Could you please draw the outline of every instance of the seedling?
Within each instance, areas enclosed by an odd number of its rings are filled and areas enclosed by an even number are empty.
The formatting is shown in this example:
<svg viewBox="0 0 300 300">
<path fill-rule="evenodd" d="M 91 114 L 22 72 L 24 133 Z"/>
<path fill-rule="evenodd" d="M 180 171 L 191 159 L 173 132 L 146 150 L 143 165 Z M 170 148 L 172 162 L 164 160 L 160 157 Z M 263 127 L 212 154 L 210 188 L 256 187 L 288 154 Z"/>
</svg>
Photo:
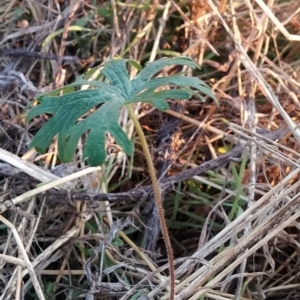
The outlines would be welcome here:
<svg viewBox="0 0 300 300">
<path fill-rule="evenodd" d="M 150 104 L 162 111 L 169 109 L 166 99 L 176 99 L 180 100 L 189 99 L 193 96 L 203 101 L 202 94 L 214 98 L 208 86 L 196 77 L 186 77 L 179 74 L 171 76 L 157 78 L 153 77 L 166 66 L 175 65 L 183 65 L 193 68 L 199 67 L 192 59 L 185 57 L 178 57 L 174 58 L 165 58 L 149 63 L 143 68 L 136 62 L 125 59 L 115 59 L 104 63 L 101 74 L 105 79 L 104 81 L 88 81 L 88 75 L 79 77 L 73 84 L 38 97 L 40 104 L 32 109 L 27 116 L 27 122 L 39 115 L 46 113 L 52 115 L 51 119 L 40 129 L 33 139 L 29 146 L 44 154 L 56 134 L 58 141 L 58 154 L 61 162 L 72 162 L 79 138 L 87 132 L 87 138 L 83 154 L 83 159 L 87 159 L 89 165 L 94 166 L 101 165 L 106 159 L 105 141 L 107 132 L 111 134 L 127 155 L 132 155 L 134 150 L 133 143 L 128 138 L 126 134 L 118 123 L 119 110 L 125 105 L 134 124 L 138 135 L 142 144 L 154 190 L 157 208 L 159 213 L 162 232 L 167 250 L 170 269 L 170 299 L 174 299 L 175 290 L 175 280 L 172 248 L 164 216 L 161 195 L 151 156 L 141 127 L 130 104 L 141 102 Z M 134 79 L 130 79 L 127 70 L 127 63 L 138 69 L 139 73 Z M 91 88 L 87 90 L 76 91 L 76 87 L 88 84 Z M 63 95 L 58 96 L 59 92 Z"/>
</svg>

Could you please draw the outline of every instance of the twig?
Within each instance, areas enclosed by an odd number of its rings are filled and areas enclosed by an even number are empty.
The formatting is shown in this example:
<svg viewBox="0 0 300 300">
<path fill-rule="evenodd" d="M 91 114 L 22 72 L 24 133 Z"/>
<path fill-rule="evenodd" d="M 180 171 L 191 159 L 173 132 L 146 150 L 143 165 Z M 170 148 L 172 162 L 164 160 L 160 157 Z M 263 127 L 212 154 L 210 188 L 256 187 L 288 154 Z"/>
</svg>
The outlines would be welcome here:
<svg viewBox="0 0 300 300">
<path fill-rule="evenodd" d="M 290 34 L 280 21 L 277 18 L 267 5 L 261 0 L 255 0 L 256 3 L 262 8 L 263 12 L 267 15 L 277 28 L 283 35 L 287 40 L 292 41 L 300 41 L 300 35 Z M 300 9 L 299 7 L 296 12 L 292 15 L 299 13 Z"/>
<path fill-rule="evenodd" d="M 90 168 L 80 170 L 80 171 L 73 174 L 67 176 L 63 178 L 59 178 L 53 181 L 46 183 L 43 185 L 24 193 L 21 195 L 9 200 L 5 201 L 0 204 L 0 214 L 1 214 L 11 207 L 13 206 L 20 205 L 20 204 L 25 202 L 29 199 L 35 195 L 39 194 L 50 189 L 55 188 L 63 184 L 69 184 L 69 182 L 75 179 L 83 176 L 87 174 L 95 171 L 99 171 L 102 167 L 88 167 Z M 71 188 L 71 185 L 68 186 Z"/>
<path fill-rule="evenodd" d="M 0 48 L 0 54 L 8 56 L 20 56 L 31 57 L 39 59 L 55 60 L 57 61 L 61 60 L 65 63 L 79 63 L 80 61 L 79 57 L 73 56 L 63 56 L 61 57 L 57 55 L 53 54 L 46 53 L 21 49 L 10 49 Z"/>
<path fill-rule="evenodd" d="M 217 158 L 203 163 L 203 164 L 195 168 L 187 170 L 176 175 L 167 178 L 160 181 L 159 184 L 161 189 L 169 189 L 175 184 L 179 182 L 190 178 L 197 175 L 204 173 L 209 170 L 213 170 L 229 162 L 238 160 L 247 147 L 243 146 L 238 146 L 228 153 Z M 88 193 L 72 193 L 70 197 L 72 200 L 81 201 L 99 201 L 122 202 L 135 201 L 139 199 L 143 198 L 148 195 L 153 189 L 152 185 L 148 185 L 146 186 L 122 193 L 96 193 L 92 194 Z M 64 191 L 49 190 L 45 193 L 49 200 L 55 201 L 59 198 L 68 199 L 68 192 Z"/>
<path fill-rule="evenodd" d="M 27 269 L 32 281 L 32 283 L 38 296 L 40 300 L 44 300 L 45 299 L 43 293 L 36 275 L 32 265 L 27 254 L 23 244 L 17 231 L 14 225 L 2 216 L 0 214 L 0 221 L 4 224 L 9 228 L 10 228 L 13 234 L 18 247 L 21 255 L 22 255 L 23 260 L 26 265 Z"/>
<path fill-rule="evenodd" d="M 159 26 L 158 30 L 151 53 L 149 60 L 149 61 L 153 61 L 154 60 L 156 55 L 157 55 L 157 51 L 159 46 L 160 39 L 163 33 L 163 31 L 166 25 L 166 21 L 168 20 L 168 15 L 171 4 L 171 1 L 167 1 L 163 14 L 161 19 L 159 19 L 160 26 Z"/>
<path fill-rule="evenodd" d="M 111 0 L 111 4 L 113 11 L 113 19 L 114 29 L 117 36 L 119 38 L 121 37 L 121 33 L 120 32 L 118 16 L 117 7 L 115 0 Z"/>
</svg>

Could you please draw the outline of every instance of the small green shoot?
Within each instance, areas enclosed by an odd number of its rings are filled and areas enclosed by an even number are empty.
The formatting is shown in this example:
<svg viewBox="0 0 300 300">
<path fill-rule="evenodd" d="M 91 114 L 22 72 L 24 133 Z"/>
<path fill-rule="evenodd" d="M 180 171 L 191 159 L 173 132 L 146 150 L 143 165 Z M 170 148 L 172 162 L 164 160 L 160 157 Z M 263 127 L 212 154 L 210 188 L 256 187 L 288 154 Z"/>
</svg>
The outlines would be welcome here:
<svg viewBox="0 0 300 300">
<path fill-rule="evenodd" d="M 133 155 L 133 144 L 119 125 L 118 120 L 120 109 L 125 105 L 132 120 L 140 140 L 147 163 L 155 197 L 156 205 L 159 215 L 162 234 L 164 239 L 168 257 L 170 276 L 170 300 L 175 299 L 175 274 L 173 252 L 164 215 L 161 193 L 152 159 L 143 130 L 130 104 L 140 102 L 149 103 L 162 111 L 169 109 L 166 99 L 189 99 L 193 96 L 202 99 L 198 92 L 214 98 L 208 86 L 197 78 L 178 75 L 156 78 L 152 78 L 165 67 L 177 64 L 194 68 L 198 65 L 191 59 L 186 57 L 179 57 L 175 58 L 165 58 L 150 63 L 143 69 L 135 62 L 124 59 L 116 59 L 105 63 L 101 72 L 106 81 L 87 81 L 84 77 L 80 77 L 72 86 L 88 85 L 94 87 L 94 89 L 75 91 L 67 87 L 67 93 L 60 97 L 50 96 L 43 96 L 38 99 L 41 104 L 30 111 L 27 117 L 28 121 L 41 114 L 46 113 L 54 115 L 40 130 L 29 145 L 42 153 L 46 151 L 54 136 L 58 135 L 58 150 L 60 159 L 64 162 L 72 161 L 75 153 L 78 141 L 82 135 L 88 133 L 83 154 L 83 159 L 87 158 L 89 164 L 93 166 L 102 164 L 106 157 L 105 147 L 106 133 L 111 134 L 127 155 Z M 130 80 L 127 68 L 128 63 L 140 72 L 134 79 Z M 169 89 L 171 85 L 174 89 Z"/>
<path fill-rule="evenodd" d="M 199 92 L 212 98 L 215 98 L 207 85 L 197 78 L 193 77 L 185 77 L 176 75 L 158 78 L 152 78 L 165 67 L 172 65 L 184 65 L 195 68 L 199 66 L 192 59 L 185 57 L 178 57 L 174 58 L 166 58 L 155 61 L 146 65 L 133 80 L 130 80 L 127 70 L 127 62 L 136 68 L 137 64 L 125 59 L 116 59 L 105 63 L 101 72 L 106 81 L 88 81 L 83 77 L 79 77 L 74 83 L 56 91 L 52 91 L 50 96 L 46 94 L 38 97 L 40 104 L 32 109 L 27 116 L 27 122 L 42 114 L 49 114 L 53 116 L 39 131 L 30 143 L 30 147 L 41 153 L 46 152 L 54 136 L 58 135 L 58 153 L 62 162 L 72 162 L 78 141 L 81 136 L 88 133 L 83 155 L 83 159 L 87 158 L 91 166 L 101 165 L 106 157 L 105 147 L 106 133 L 111 134 L 127 155 L 133 155 L 133 145 L 118 123 L 119 112 L 122 106 L 132 103 L 142 102 L 150 103 L 158 109 L 163 111 L 169 108 L 166 99 L 189 99 L 194 95 L 200 97 Z M 70 92 L 70 87 L 89 85 L 92 89 Z M 161 89 L 172 85 L 173 89 Z M 63 92 L 63 96 L 57 96 L 59 92 Z"/>
</svg>

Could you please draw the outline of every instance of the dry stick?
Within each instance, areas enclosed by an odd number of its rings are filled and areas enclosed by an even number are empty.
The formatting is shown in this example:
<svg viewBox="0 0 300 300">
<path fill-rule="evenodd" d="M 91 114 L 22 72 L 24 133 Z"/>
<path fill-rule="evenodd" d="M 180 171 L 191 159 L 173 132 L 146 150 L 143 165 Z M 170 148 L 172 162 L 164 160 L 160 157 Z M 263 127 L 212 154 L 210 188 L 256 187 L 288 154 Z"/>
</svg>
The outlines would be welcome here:
<svg viewBox="0 0 300 300">
<path fill-rule="evenodd" d="M 24 285 L 22 285 L 22 273 L 23 269 L 20 265 L 18 265 L 16 271 L 17 275 L 16 286 L 16 291 L 15 296 L 16 294 L 16 299 L 21 299 L 21 294 L 22 286 L 25 291 L 26 289 L 26 284 L 27 286 L 31 283 L 29 282 L 28 282 Z M 32 243 L 32 239 L 35 237 L 35 233 L 37 229 L 39 222 L 41 214 L 43 211 L 45 200 L 43 199 L 41 207 L 39 214 L 39 218 L 36 219 L 36 223 L 33 229 L 34 230 L 30 230 L 30 237 L 26 244 L 26 248 L 25 249 L 27 252 L 30 251 Z M 17 232 L 24 232 L 25 228 L 28 228 L 28 219 L 25 215 L 24 217 L 23 215 L 22 220 L 17 228 Z M 26 210 L 26 214 L 31 214 L 33 210 L 36 205 L 35 197 L 32 197 L 32 198 Z M 18 249 L 18 256 L 20 256 L 20 249 Z"/>
<path fill-rule="evenodd" d="M 256 81 L 260 86 L 262 91 L 272 104 L 278 111 L 292 132 L 296 140 L 300 143 L 300 130 L 295 123 L 290 117 L 279 102 L 278 97 L 276 97 L 273 91 L 260 72 L 257 72 L 257 69 L 254 64 L 245 51 L 242 45 L 235 38 L 231 30 L 222 16 L 221 16 L 212 0 L 207 0 L 208 3 L 213 11 L 218 17 L 223 25 L 225 29 L 235 43 L 236 47 L 239 51 L 241 56 L 241 60 L 244 66 L 249 73 Z M 257 4 L 262 5 L 261 0 L 255 0 L 261 2 Z M 265 5 L 265 6 L 270 13 L 269 8 Z M 270 15 L 267 16 L 271 18 Z"/>
<path fill-rule="evenodd" d="M 138 255 L 142 258 L 149 267 L 150 268 L 152 272 L 156 271 L 157 269 L 147 255 L 142 252 L 134 243 L 123 231 L 118 231 L 119 235 L 131 248 L 135 250 Z M 110 227 L 111 228 L 113 224 L 113 222 L 111 210 L 108 201 L 105 201 L 106 211 L 107 215 L 107 219 L 104 219 L 108 224 Z M 165 278 L 159 273 L 158 272 L 157 277 L 161 282 L 165 282 Z M 101 188 L 105 190 L 105 187 L 104 186 Z"/>
<path fill-rule="evenodd" d="M 153 185 L 147 185 L 127 192 L 119 193 L 74 193 L 68 194 L 68 192 L 64 191 L 51 190 L 46 192 L 47 199 L 50 201 L 57 201 L 57 199 L 67 199 L 70 195 L 70 199 L 76 201 L 100 201 L 121 202 L 136 201 L 146 196 L 153 191 Z M 247 149 L 247 145 L 243 145 L 237 146 L 226 154 L 219 157 L 215 159 L 205 162 L 199 166 L 192 169 L 189 169 L 180 173 L 179 174 L 162 179 L 159 183 L 160 189 L 166 189 L 170 188 L 175 184 L 181 181 L 186 180 L 194 176 L 202 174 L 209 170 L 213 170 L 227 163 L 232 161 L 236 161 L 240 159 L 243 152 Z M 0 213 L 1 211 L 1 205 L 0 207 Z"/>
<path fill-rule="evenodd" d="M 298 35 L 290 34 L 287 30 L 277 18 L 267 5 L 261 0 L 255 0 L 256 3 L 261 7 L 263 11 L 271 20 L 277 28 L 284 36 L 287 40 L 292 41 L 300 41 L 300 35 Z M 299 7 L 296 12 L 297 13 L 299 13 L 300 9 Z"/>
<path fill-rule="evenodd" d="M 134 251 L 143 259 L 153 273 L 151 274 L 155 273 L 157 278 L 162 282 L 166 282 L 166 277 L 160 274 L 160 268 L 157 268 L 148 256 L 142 251 L 139 248 L 123 231 L 119 231 L 119 234 L 122 239 L 130 246 L 131 246 Z M 133 266 L 128 266 L 128 269 L 134 272 L 138 272 L 141 276 L 145 276 L 150 273 L 149 272 L 139 268 L 137 266 L 131 267 Z M 115 259 L 113 255 L 107 250 L 105 250 L 109 258 L 113 263 L 117 265 L 123 263 L 120 261 Z M 104 219 L 106 222 L 108 221 Z"/>
<path fill-rule="evenodd" d="M 34 164 L 22 159 L 16 155 L 4 149 L 0 148 L 0 160 L 1 160 L 13 166 L 17 169 L 27 174 L 32 177 L 41 182 L 48 182 L 50 181 L 59 179 L 59 177 L 40 167 Z"/>
<path fill-rule="evenodd" d="M 165 6 L 165 8 L 161 19 L 159 19 L 160 26 L 159 26 L 155 41 L 153 46 L 149 60 L 149 61 L 153 61 L 154 60 L 157 53 L 157 50 L 159 46 L 159 42 L 166 24 L 166 22 L 168 18 L 168 13 L 171 5 L 171 1 L 169 0 L 168 0 Z"/>
<path fill-rule="evenodd" d="M 15 295 L 16 299 L 21 299 L 21 294 L 22 278 L 22 268 L 19 264 L 17 267 L 17 275 L 16 286 L 16 290 Z"/>
<path fill-rule="evenodd" d="M 67 37 L 68 37 L 70 23 L 74 16 L 80 5 L 80 4 L 79 0 L 78 2 L 71 2 L 71 10 L 69 15 L 64 26 L 63 32 L 60 45 L 59 52 L 59 57 L 62 57 L 65 50 Z M 63 86 L 65 80 L 66 72 L 63 68 L 61 64 L 61 60 L 60 58 L 58 66 L 58 70 L 56 72 L 53 84 L 53 89 Z"/>
<path fill-rule="evenodd" d="M 254 253 L 261 247 L 273 238 L 281 231 L 290 224 L 297 219 L 300 215 L 299 208 L 300 206 L 299 201 L 299 197 L 295 196 L 292 201 L 291 201 L 280 209 L 266 220 L 265 222 L 249 233 L 248 237 L 244 237 L 239 240 L 239 244 L 227 249 L 226 252 L 228 253 L 229 251 L 234 253 L 241 254 L 240 257 L 238 257 L 230 264 L 225 268 L 213 279 L 205 285 L 205 288 L 209 287 L 213 287 L 218 283 L 231 271 L 235 268 L 244 260 Z M 197 300 L 204 294 L 205 290 L 200 290 L 190 298 L 190 300 Z M 217 264 L 224 266 L 221 262 L 229 258 L 224 256 Z M 189 287 L 192 289 L 191 285 L 195 284 L 196 285 L 198 284 L 194 281 Z M 271 231 L 270 228 L 275 228 L 276 226 L 276 230 Z M 294 215 L 290 216 L 292 212 L 295 212 Z M 247 247 L 250 250 L 246 251 Z M 251 245 L 251 248 L 248 246 Z"/>
<path fill-rule="evenodd" d="M 6 219 L 1 215 L 0 216 L 0 221 L 4 223 L 8 228 L 10 228 L 14 236 L 20 252 L 23 257 L 23 259 L 26 264 L 27 269 L 32 281 L 33 285 L 38 296 L 40 300 L 45 300 L 42 290 L 39 283 L 32 265 L 29 259 L 23 244 L 17 231 L 14 225 Z"/>
<path fill-rule="evenodd" d="M 15 56 L 19 57 L 22 56 L 35 58 L 39 59 L 56 60 L 56 61 L 60 60 L 64 62 L 65 63 L 79 63 L 79 58 L 75 56 L 59 56 L 54 54 L 50 54 L 36 51 L 31 51 L 23 49 L 10 49 L 0 48 L 0 54 L 8 56 Z"/>
<path fill-rule="evenodd" d="M 158 279 L 162 282 L 166 281 L 165 280 L 164 276 L 161 275 L 157 270 L 157 268 L 145 253 L 138 248 L 135 244 L 123 231 L 119 231 L 119 236 L 138 254 L 145 262 L 148 266 L 152 272 L 156 272 L 157 273 L 156 275 Z"/>
<path fill-rule="evenodd" d="M 299 173 L 299 169 L 295 169 L 285 178 L 272 189 L 265 193 L 266 194 L 256 202 L 246 211 L 205 244 L 202 248 L 197 250 L 192 256 L 192 258 L 204 258 L 212 253 L 233 236 L 242 230 L 246 224 L 260 218 L 266 218 L 266 213 L 271 207 L 275 207 L 284 197 L 280 196 L 282 187 L 289 183 L 291 179 L 295 177 Z M 192 288 L 190 284 L 194 281 L 194 279 L 200 276 L 203 278 L 203 274 L 208 271 L 206 266 L 202 266 L 178 284 L 176 290 L 186 289 Z M 176 270 L 177 275 L 181 276 L 189 270 L 190 264 L 189 258 L 187 261 Z M 226 253 L 226 256 L 233 252 L 225 250 L 225 251 L 212 259 L 210 263 L 219 261 L 219 258 L 224 256 Z M 299 189 L 300 183 L 299 182 L 284 192 L 287 195 Z M 158 292 L 154 290 L 149 296 L 153 296 Z M 167 300 L 164 296 L 161 300 Z M 183 300 L 187 298 L 179 298 Z M 210 278 L 211 274 L 207 277 Z M 238 245 L 240 245 L 240 240 Z"/>
<path fill-rule="evenodd" d="M 3 254 L 0 254 L 0 259 L 3 260 L 8 263 L 11 264 L 19 265 L 25 268 L 27 266 L 23 259 L 18 258 L 11 256 Z"/>
<path fill-rule="evenodd" d="M 51 182 L 45 184 L 29 191 L 24 193 L 21 195 L 9 200 L 5 201 L 0 204 L 0 214 L 1 214 L 11 207 L 18 205 L 25 202 L 29 199 L 35 195 L 40 194 L 50 189 L 55 188 L 68 182 L 92 172 L 97 171 L 101 169 L 101 167 L 90 167 L 88 168 L 62 178 L 57 179 Z"/>
<path fill-rule="evenodd" d="M 254 98 L 253 94 L 255 94 L 253 87 L 253 77 L 250 80 L 250 85 L 248 88 L 248 100 L 246 105 L 241 105 L 241 116 L 243 116 L 243 123 L 249 125 L 252 134 L 256 134 L 255 119 L 255 114 L 256 112 L 254 102 Z M 250 145 L 250 174 L 248 190 L 247 209 L 252 205 L 255 196 L 256 172 L 257 145 L 252 141 Z M 237 280 L 236 290 L 235 291 L 234 300 L 239 300 L 241 295 L 242 290 L 244 281 L 244 275 L 247 263 L 247 259 L 242 261 L 239 267 L 240 276 Z M 241 34 L 237 22 L 236 15 L 235 17 L 236 12 L 234 6 L 233 0 L 230 0 L 231 12 L 233 16 L 233 26 L 234 34 L 237 40 L 241 43 Z M 237 56 L 237 61 L 236 65 L 237 69 L 239 75 L 241 75 L 241 61 Z M 244 235 L 247 235 L 250 230 L 251 230 L 252 224 L 250 221 L 248 225 L 244 229 Z M 243 92 L 241 85 L 241 76 L 238 76 L 239 86 L 239 95 L 242 96 Z M 252 138 L 255 139 L 255 137 Z"/>
<path fill-rule="evenodd" d="M 111 0 L 111 5 L 113 9 L 113 21 L 115 32 L 118 38 L 122 37 L 121 36 L 119 25 L 118 14 L 117 10 L 117 6 L 115 0 Z"/>
<path fill-rule="evenodd" d="M 51 254 L 55 252 L 58 249 L 65 243 L 75 236 L 79 235 L 78 234 L 78 227 L 77 229 L 75 225 L 73 228 L 72 228 L 62 236 L 61 237 L 57 239 L 40 254 L 32 261 L 32 266 L 35 267 L 41 263 L 42 262 L 47 262 L 46 265 L 47 267 L 50 263 L 50 261 L 47 261 Z M 15 272 L 14 272 L 8 282 L 6 287 L 4 288 L 7 290 L 14 280 L 15 275 L 16 276 Z M 27 275 L 29 272 L 28 268 L 23 270 L 22 275 L 23 277 Z M 4 294 L 0 295 L 0 300 L 8 299 L 12 299 L 8 297 L 4 298 Z M 86 221 L 88 221 L 91 217 L 91 215 L 86 215 Z M 9 295 L 11 296 L 12 291 L 10 288 L 10 293 Z"/>
<path fill-rule="evenodd" d="M 175 276 L 174 261 L 173 252 L 168 231 L 164 214 L 163 206 L 160 189 L 156 175 L 156 172 L 152 161 L 150 152 L 142 129 L 140 124 L 136 117 L 132 108 L 129 104 L 127 107 L 130 116 L 133 122 L 141 142 L 147 163 L 149 170 L 149 172 L 153 186 L 157 209 L 159 214 L 160 222 L 162 233 L 164 239 L 168 257 L 169 264 L 170 282 L 170 295 L 169 299 L 173 300 L 175 295 Z"/>
</svg>

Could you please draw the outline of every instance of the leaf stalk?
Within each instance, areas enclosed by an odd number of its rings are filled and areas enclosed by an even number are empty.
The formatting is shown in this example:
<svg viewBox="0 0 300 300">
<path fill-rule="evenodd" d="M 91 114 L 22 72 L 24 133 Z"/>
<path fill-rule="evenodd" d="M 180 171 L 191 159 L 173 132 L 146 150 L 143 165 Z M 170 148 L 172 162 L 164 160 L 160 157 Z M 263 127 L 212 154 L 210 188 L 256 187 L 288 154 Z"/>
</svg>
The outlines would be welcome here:
<svg viewBox="0 0 300 300">
<path fill-rule="evenodd" d="M 162 234 L 165 244 L 167 252 L 169 265 L 170 281 L 170 300 L 173 300 L 175 296 L 175 277 L 174 260 L 173 251 L 168 231 L 164 214 L 163 205 L 161 194 L 158 182 L 154 165 L 151 156 L 147 143 L 143 130 L 133 110 L 132 106 L 128 103 L 127 107 L 130 117 L 133 122 L 141 143 L 148 167 L 151 180 L 153 187 L 154 194 L 156 203 L 156 206 L 158 210 Z"/>
</svg>

